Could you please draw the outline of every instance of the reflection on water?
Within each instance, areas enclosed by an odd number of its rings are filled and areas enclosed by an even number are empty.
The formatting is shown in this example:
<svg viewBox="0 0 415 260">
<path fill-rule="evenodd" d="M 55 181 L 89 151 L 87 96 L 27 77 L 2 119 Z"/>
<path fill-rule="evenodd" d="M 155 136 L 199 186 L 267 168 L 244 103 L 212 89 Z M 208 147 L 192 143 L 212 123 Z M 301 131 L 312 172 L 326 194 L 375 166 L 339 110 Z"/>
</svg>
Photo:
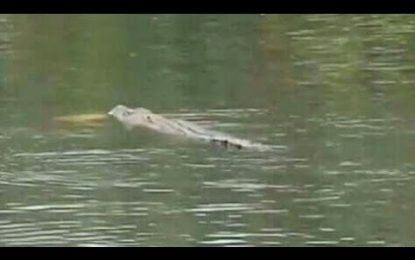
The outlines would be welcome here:
<svg viewBox="0 0 415 260">
<path fill-rule="evenodd" d="M 42 245 L 85 246 L 179 246 L 188 245 L 211 246 L 338 246 L 357 245 L 380 246 L 414 246 L 413 203 L 415 179 L 413 113 L 415 55 L 414 43 L 415 21 L 412 15 L 263 15 L 90 15 L 2 15 L 0 19 L 0 210 L 0 246 Z M 192 121 L 240 137 L 272 145 L 272 151 L 227 150 L 216 146 L 176 140 L 145 131 L 127 131 L 110 118 L 100 125 L 77 124 L 61 125 L 52 120 L 57 116 L 104 113 L 117 104 L 143 106 L 160 113 Z"/>
</svg>

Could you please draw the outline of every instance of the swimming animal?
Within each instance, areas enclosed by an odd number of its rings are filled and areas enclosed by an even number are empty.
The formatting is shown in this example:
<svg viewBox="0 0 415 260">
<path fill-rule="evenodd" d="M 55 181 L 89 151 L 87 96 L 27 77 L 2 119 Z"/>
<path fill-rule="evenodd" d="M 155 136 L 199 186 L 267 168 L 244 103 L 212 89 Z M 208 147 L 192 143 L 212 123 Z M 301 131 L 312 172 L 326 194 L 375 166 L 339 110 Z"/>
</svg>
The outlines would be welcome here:
<svg viewBox="0 0 415 260">
<path fill-rule="evenodd" d="M 158 114 L 156 114 L 147 109 L 139 107 L 133 109 L 122 105 L 118 105 L 108 112 L 108 115 L 112 116 L 124 125 L 129 130 L 138 127 L 144 127 L 160 133 L 175 136 L 179 136 L 185 138 L 218 144 L 228 147 L 234 147 L 238 149 L 248 148 L 262 150 L 267 150 L 268 146 L 243 139 L 234 137 L 223 133 L 203 128 L 193 123 L 178 119 L 170 119 Z"/>
</svg>

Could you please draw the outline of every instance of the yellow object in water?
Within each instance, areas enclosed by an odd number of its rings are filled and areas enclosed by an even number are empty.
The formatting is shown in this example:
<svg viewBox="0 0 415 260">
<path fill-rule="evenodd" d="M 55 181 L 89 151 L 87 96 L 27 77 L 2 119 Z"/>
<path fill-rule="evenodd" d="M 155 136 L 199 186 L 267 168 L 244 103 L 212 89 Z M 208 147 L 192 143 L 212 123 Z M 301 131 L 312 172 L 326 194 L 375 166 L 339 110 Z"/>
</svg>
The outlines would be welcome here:
<svg viewBox="0 0 415 260">
<path fill-rule="evenodd" d="M 108 116 L 105 114 L 96 113 L 94 114 L 87 114 L 73 115 L 54 117 L 54 121 L 62 123 L 75 124 L 83 125 L 98 126 L 102 125 L 104 120 L 108 119 Z"/>
</svg>

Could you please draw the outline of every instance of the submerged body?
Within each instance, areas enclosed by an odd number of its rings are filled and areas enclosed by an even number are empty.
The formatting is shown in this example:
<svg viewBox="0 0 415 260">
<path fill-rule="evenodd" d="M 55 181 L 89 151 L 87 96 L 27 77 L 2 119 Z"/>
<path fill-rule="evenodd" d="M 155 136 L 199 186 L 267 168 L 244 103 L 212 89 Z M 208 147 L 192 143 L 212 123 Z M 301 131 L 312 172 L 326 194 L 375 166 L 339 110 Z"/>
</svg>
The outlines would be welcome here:
<svg viewBox="0 0 415 260">
<path fill-rule="evenodd" d="M 264 145 L 246 140 L 234 137 L 215 131 L 205 129 L 197 125 L 187 121 L 176 119 L 169 119 L 160 115 L 152 113 L 150 110 L 143 108 L 138 108 L 132 109 L 122 105 L 118 105 L 111 110 L 108 114 L 114 117 L 124 125 L 128 130 L 137 127 L 145 127 L 160 133 L 177 136 L 202 141 L 216 143 L 226 146 L 232 146 L 239 149 L 246 148 L 253 148 L 261 150 L 267 149 L 268 147 Z"/>
</svg>

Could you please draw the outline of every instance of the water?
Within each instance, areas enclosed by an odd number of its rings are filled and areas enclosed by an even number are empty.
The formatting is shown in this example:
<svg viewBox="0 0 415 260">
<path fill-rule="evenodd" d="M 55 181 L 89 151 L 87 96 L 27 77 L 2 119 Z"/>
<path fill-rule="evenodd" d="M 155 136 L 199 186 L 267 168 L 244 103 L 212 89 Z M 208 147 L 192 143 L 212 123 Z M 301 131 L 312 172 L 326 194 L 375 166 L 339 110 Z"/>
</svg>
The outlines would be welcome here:
<svg viewBox="0 0 415 260">
<path fill-rule="evenodd" d="M 415 163 L 413 155 L 415 135 L 414 113 L 415 84 L 415 17 L 409 15 L 1 15 L 0 23 L 0 246 L 362 246 L 415 246 L 414 207 Z M 275 146 L 273 151 L 227 150 L 209 145 L 180 141 L 145 131 L 128 132 L 110 118 L 99 125 L 59 124 L 52 119 L 57 116 L 107 112 L 117 104 L 145 107 L 153 111 L 197 122 L 226 133 Z"/>
</svg>

